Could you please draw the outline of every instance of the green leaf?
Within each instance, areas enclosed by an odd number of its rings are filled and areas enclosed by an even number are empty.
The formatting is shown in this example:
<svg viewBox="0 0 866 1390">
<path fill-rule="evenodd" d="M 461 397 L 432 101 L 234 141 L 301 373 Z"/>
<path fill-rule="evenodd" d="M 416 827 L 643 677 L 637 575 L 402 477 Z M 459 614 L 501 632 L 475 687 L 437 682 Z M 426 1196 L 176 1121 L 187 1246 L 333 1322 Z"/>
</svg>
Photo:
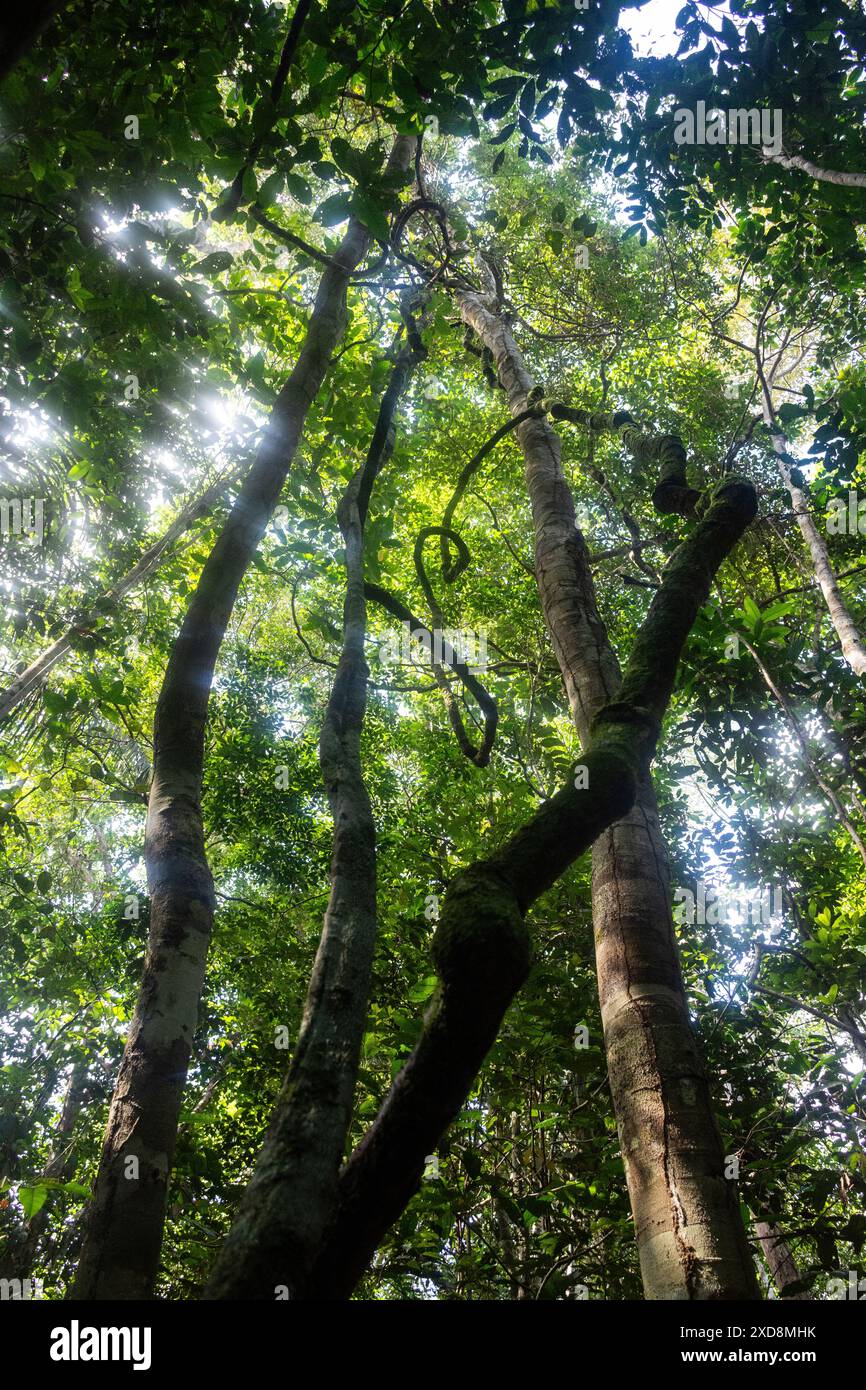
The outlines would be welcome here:
<svg viewBox="0 0 866 1390">
<path fill-rule="evenodd" d="M 196 264 L 196 270 L 209 274 L 222 272 L 232 267 L 234 263 L 234 257 L 227 251 L 217 251 L 206 256 Z"/>
<path fill-rule="evenodd" d="M 769 623 L 779 617 L 787 614 L 795 610 L 797 606 L 793 600 L 784 600 L 771 605 L 761 610 L 761 615 L 765 623 Z"/>
<path fill-rule="evenodd" d="M 408 997 L 411 1002 L 416 1003 L 422 1002 L 429 998 L 433 993 L 437 984 L 437 979 L 436 975 L 429 975 L 417 984 L 409 993 Z"/>
<path fill-rule="evenodd" d="M 351 196 L 347 193 L 339 193 L 330 196 L 318 207 L 314 216 L 317 221 L 328 227 L 337 225 L 346 221 L 353 211 Z"/>
<path fill-rule="evenodd" d="M 363 155 L 355 149 L 343 137 L 335 137 L 330 144 L 331 153 L 338 168 L 355 180 L 360 181 L 367 177 L 373 171 L 368 168 Z"/>
<path fill-rule="evenodd" d="M 295 200 L 305 205 L 309 205 L 312 200 L 312 190 L 308 182 L 299 175 L 292 173 L 287 173 L 284 178 L 289 193 Z"/>
<path fill-rule="evenodd" d="M 279 195 L 285 187 L 285 176 L 279 171 L 270 175 L 261 186 L 258 192 L 257 202 L 263 208 L 276 205 Z"/>
<path fill-rule="evenodd" d="M 761 611 L 756 603 L 749 595 L 745 595 L 743 601 L 743 610 L 749 626 L 752 630 L 762 618 Z"/>
<path fill-rule="evenodd" d="M 557 255 L 561 255 L 562 251 L 564 234 L 562 228 L 557 227 L 547 229 L 545 235 L 545 239 Z"/>
<path fill-rule="evenodd" d="M 351 197 L 351 210 L 361 223 L 377 238 L 382 241 L 387 241 L 389 237 L 389 225 L 387 215 L 381 206 L 367 193 L 363 190 L 358 189 Z"/>
<path fill-rule="evenodd" d="M 18 1187 L 18 1197 L 28 1220 L 35 1216 L 44 1204 L 48 1195 L 48 1189 L 45 1185 L 40 1184 L 30 1187 Z"/>
</svg>

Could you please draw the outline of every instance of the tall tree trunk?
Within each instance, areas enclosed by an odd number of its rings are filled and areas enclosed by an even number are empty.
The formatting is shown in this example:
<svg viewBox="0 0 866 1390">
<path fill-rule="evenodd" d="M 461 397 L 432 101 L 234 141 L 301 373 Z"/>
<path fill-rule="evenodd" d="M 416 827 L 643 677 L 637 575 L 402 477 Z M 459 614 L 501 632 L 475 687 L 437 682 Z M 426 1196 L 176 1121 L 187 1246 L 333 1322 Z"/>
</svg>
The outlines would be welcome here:
<svg viewBox="0 0 866 1390">
<path fill-rule="evenodd" d="M 370 246 L 370 232 L 354 218 L 321 281 L 299 360 L 277 398 L 257 458 L 206 563 L 170 658 L 155 714 L 154 765 L 145 836 L 145 855 L 150 893 L 149 941 L 138 999 L 110 1109 L 107 1130 L 72 1297 L 78 1299 L 129 1299 L 150 1297 L 158 1267 L 169 1175 L 176 1141 L 179 1112 L 202 988 L 214 909 L 213 883 L 205 852 L 201 808 L 201 792 L 206 714 L 215 664 L 241 581 L 269 522 L 295 453 L 308 410 L 324 379 L 331 356 L 346 327 L 348 280 Z M 412 137 L 398 137 L 389 160 L 390 169 L 406 169 L 415 146 Z"/>
<path fill-rule="evenodd" d="M 795 482 L 792 475 L 792 462 L 787 450 L 787 441 L 776 420 L 772 399 L 772 372 L 765 375 L 761 370 L 762 411 L 764 422 L 769 429 L 779 471 L 789 494 L 798 525 L 811 557 L 817 581 L 823 595 L 831 622 L 839 638 L 843 656 L 858 676 L 866 676 L 866 645 L 843 599 L 826 547 L 811 512 L 807 495 Z"/>
<path fill-rule="evenodd" d="M 325 713 L 319 747 L 320 765 L 334 824 L 330 894 L 296 1048 L 255 1169 L 205 1291 L 208 1298 L 274 1299 L 277 1287 L 295 1297 L 303 1294 L 309 1272 L 336 1202 L 338 1175 L 345 1150 L 366 1019 L 377 925 L 375 826 L 361 762 L 360 740 L 364 722 L 369 671 L 365 657 L 364 527 L 371 487 L 393 449 L 395 411 L 417 361 L 425 354 L 421 341 L 410 322 L 410 341 L 399 353 L 383 398 L 366 461 L 354 476 L 339 504 L 338 517 L 345 544 L 346 585 L 341 656 Z"/>
<path fill-rule="evenodd" d="M 706 1076 L 688 1014 L 671 914 L 668 861 L 651 780 L 644 780 L 633 812 L 601 835 L 592 850 L 592 892 L 598 983 L 610 1083 L 635 1225 L 644 1288 L 648 1299 L 756 1298 L 754 1268 L 740 1214 L 736 1184 L 724 1176 L 724 1154 L 712 1110 Z"/>
<path fill-rule="evenodd" d="M 642 777 L 634 809 L 602 833 L 593 849 L 592 889 L 598 983 L 609 1073 L 647 1299 L 751 1299 L 760 1296 L 734 1184 L 724 1176 L 724 1155 L 688 1013 L 672 922 L 667 857 L 649 775 Z M 543 610 L 563 676 L 575 724 L 585 747 L 594 717 L 620 691 L 620 670 L 597 607 L 586 545 L 576 525 L 573 499 L 561 470 L 559 437 L 543 417 L 518 426 L 535 528 L 536 574 Z M 498 313 L 478 295 L 459 295 L 462 316 L 491 352 L 514 415 L 523 410 L 534 385 L 510 331 Z M 677 449 L 663 438 L 658 442 L 662 459 Z M 611 426 L 622 429 L 628 418 L 611 417 Z"/>
<path fill-rule="evenodd" d="M 420 1040 L 341 1175 L 338 1212 L 309 1282 L 314 1297 L 339 1298 L 349 1295 L 381 1240 L 418 1187 L 425 1160 L 462 1106 L 510 1003 L 528 973 L 530 960 L 529 937 L 524 919 L 529 907 L 605 829 L 626 815 L 634 804 L 640 779 L 649 766 L 674 684 L 680 652 L 718 569 L 756 514 L 756 495 L 749 481 L 731 475 L 704 495 L 684 486 L 684 461 L 672 469 L 665 463 L 656 496 L 688 498 L 699 521 L 673 556 L 634 643 L 619 691 L 592 720 L 582 754 L 585 775 L 556 794 L 490 858 L 470 865 L 455 876 L 446 893 L 431 952 L 440 982 L 425 1018 Z M 739 1290 L 746 1296 L 758 1296 L 742 1225 L 738 1228 L 744 1254 Z M 556 435 L 548 428 L 531 436 L 541 447 L 533 462 L 547 455 L 558 463 Z M 737 1246 L 738 1230 L 733 1217 L 719 1236 Z M 476 295 L 463 299 L 463 312 L 485 311 Z M 582 538 L 573 530 L 568 543 L 586 548 Z M 568 569 L 553 565 L 563 583 Z"/>
</svg>

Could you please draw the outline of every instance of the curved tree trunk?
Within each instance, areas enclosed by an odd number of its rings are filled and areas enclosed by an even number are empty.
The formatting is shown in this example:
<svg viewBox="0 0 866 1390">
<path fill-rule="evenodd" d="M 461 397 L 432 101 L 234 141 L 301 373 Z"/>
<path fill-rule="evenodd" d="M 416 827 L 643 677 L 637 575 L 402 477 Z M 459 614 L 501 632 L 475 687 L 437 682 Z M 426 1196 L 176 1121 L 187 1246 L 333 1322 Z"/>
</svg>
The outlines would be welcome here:
<svg viewBox="0 0 866 1390">
<path fill-rule="evenodd" d="M 734 1184 L 724 1176 L 724 1155 L 687 1010 L 671 914 L 667 859 L 649 776 L 642 778 L 637 802 L 628 815 L 604 831 L 594 847 L 592 884 L 597 970 L 608 1066 L 647 1299 L 753 1299 L 760 1296 Z M 597 607 L 586 545 L 576 525 L 573 500 L 560 466 L 560 438 L 541 417 L 518 427 L 535 527 L 537 581 L 544 613 L 563 676 L 575 724 L 585 748 L 594 716 L 620 691 L 620 670 Z M 469 294 L 460 297 L 462 315 L 492 354 L 513 413 L 522 410 L 534 385 L 508 327 L 487 301 Z M 627 428 L 628 418 L 608 417 L 610 428 Z M 635 434 L 628 439 L 629 447 L 654 447 Z M 663 458 L 665 438 L 657 442 Z"/>
<path fill-rule="evenodd" d="M 633 645 L 625 675 L 615 695 L 592 719 L 582 755 L 585 775 L 556 794 L 490 858 L 468 866 L 451 881 L 432 945 L 439 982 L 417 1045 L 341 1175 L 337 1216 L 312 1273 L 308 1294 L 341 1299 L 351 1292 L 383 1237 L 418 1187 L 425 1159 L 459 1111 L 530 964 L 529 936 L 524 919 L 527 909 L 606 828 L 629 814 L 649 766 L 673 687 L 680 653 L 717 570 L 756 514 L 756 491 L 746 480 L 731 476 L 704 495 L 686 487 L 684 461 L 670 445 L 649 441 L 663 464 L 656 500 L 688 500 L 700 520 L 672 558 Z M 559 440 L 543 419 L 548 403 L 540 402 L 535 417 L 521 425 L 528 470 L 552 468 L 553 499 L 535 487 L 532 508 L 549 519 L 550 552 L 537 545 L 540 574 L 556 575 L 559 588 L 568 588 L 568 553 L 586 546 L 576 530 L 558 534 L 557 516 L 572 504 L 558 468 Z M 524 369 L 512 341 L 491 330 L 489 342 L 504 378 L 512 380 L 511 404 L 515 415 L 527 407 L 527 382 L 513 384 Z M 736 1284 L 725 1295 L 759 1296 L 738 1210 L 719 1233 L 719 1241 L 742 1253 Z M 499 322 L 476 295 L 460 295 L 462 313 L 484 332 Z M 558 646 L 571 650 L 564 620 Z M 598 640 L 605 636 L 597 612 L 593 620 Z M 587 617 L 572 598 L 570 612 Z"/>
<path fill-rule="evenodd" d="M 207 707 L 216 660 L 241 582 L 269 522 L 294 456 L 308 410 L 324 379 L 332 353 L 345 329 L 347 282 L 369 247 L 370 233 L 354 219 L 331 263 L 323 274 L 299 359 L 277 398 L 260 450 L 208 560 L 173 648 L 157 706 L 154 730 L 154 765 L 145 836 L 145 856 L 150 894 L 149 940 L 139 995 L 110 1109 L 107 1132 L 88 1216 L 85 1239 L 72 1296 L 77 1299 L 129 1299 L 150 1297 L 158 1266 L 168 1181 L 175 1146 L 179 1113 L 203 982 L 214 909 L 213 884 L 205 852 L 200 800 Z M 412 137 L 397 138 L 389 167 L 407 168 L 415 145 Z"/>
<path fill-rule="evenodd" d="M 337 511 L 345 546 L 346 585 L 341 656 L 325 712 L 319 747 L 320 765 L 334 824 L 330 895 L 306 1001 L 298 1042 L 257 1163 L 231 1230 L 222 1247 L 204 1295 L 209 1298 L 274 1299 L 277 1289 L 293 1297 L 301 1295 L 336 1202 L 338 1178 L 351 1117 L 358 1066 L 368 1012 L 369 990 L 377 928 L 375 823 L 362 769 L 360 741 L 364 723 L 369 673 L 365 657 L 366 613 L 364 575 L 364 529 L 370 488 L 393 450 L 395 410 L 424 348 L 412 327 L 409 343 L 398 355 L 383 399 L 365 465 L 353 476 Z"/>
</svg>

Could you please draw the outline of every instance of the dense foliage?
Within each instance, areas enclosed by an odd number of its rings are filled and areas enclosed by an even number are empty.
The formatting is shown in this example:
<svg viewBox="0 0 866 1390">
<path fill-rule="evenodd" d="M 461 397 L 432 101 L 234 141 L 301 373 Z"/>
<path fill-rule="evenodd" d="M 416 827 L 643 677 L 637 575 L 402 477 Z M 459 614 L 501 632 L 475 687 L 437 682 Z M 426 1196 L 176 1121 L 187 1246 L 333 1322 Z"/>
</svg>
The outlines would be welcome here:
<svg viewBox="0 0 866 1390">
<path fill-rule="evenodd" d="M 762 0 L 682 7 L 670 57 L 634 55 L 616 4 L 316 2 L 302 10 L 289 70 L 275 80 L 293 8 L 251 0 L 204 5 L 74 3 L 59 13 L 8 73 L 1 92 L 2 497 L 44 499 L 44 537 L 4 532 L 1 696 L 0 882 L 0 1274 L 42 1279 L 47 1297 L 64 1298 L 77 1263 L 113 1089 L 142 976 L 151 911 L 143 855 L 156 702 L 188 603 L 307 332 L 321 278 L 353 218 L 373 240 L 348 289 L 348 325 L 307 414 L 297 455 L 227 623 L 207 716 L 202 817 L 217 907 L 171 1175 L 157 1296 L 197 1298 L 251 1176 L 299 1029 L 327 901 L 334 832 L 316 751 L 342 645 L 346 571 L 337 504 L 366 457 L 409 320 L 424 344 L 396 405 L 393 451 L 377 475 L 364 530 L 365 580 L 399 599 L 421 623 L 483 636 L 488 658 L 476 674 L 499 709 L 490 762 L 478 767 L 454 739 L 449 700 L 477 746 L 484 713 L 469 689 L 407 639 L 393 610 L 367 600 L 369 687 L 360 758 L 376 825 L 378 936 L 346 1155 L 359 1142 L 412 1050 L 437 981 L 429 950 L 446 890 L 460 867 L 493 854 L 581 767 L 582 753 L 535 583 L 533 518 L 516 431 L 503 433 L 443 522 L 461 470 L 510 417 L 494 361 L 461 319 L 459 292 L 497 280 L 501 309 L 544 399 L 585 412 L 629 411 L 647 430 L 682 438 L 696 490 L 742 474 L 758 491 L 759 515 L 723 564 L 685 644 L 652 772 L 668 849 L 684 981 L 726 1159 L 765 1288 L 774 1288 L 755 1223 L 777 1227 L 799 1270 L 791 1292 L 822 1298 L 862 1263 L 866 1228 L 866 719 L 862 677 L 846 658 L 795 513 L 813 517 L 854 627 L 864 631 L 866 385 L 862 349 L 866 193 L 765 159 L 758 148 L 675 146 L 671 112 L 699 101 L 783 110 L 786 154 L 863 174 L 866 22 L 853 4 Z M 462 1108 L 356 1290 L 363 1299 L 642 1298 L 642 1284 L 597 1000 L 590 865 L 583 856 L 530 909 L 533 965 Z M 604 624 L 623 665 L 689 521 L 653 507 L 656 467 L 628 450 L 617 431 L 556 424 Z M 703 891 L 769 893 L 772 914 L 684 910 Z M 447 525 L 460 535 L 469 561 L 451 580 L 434 533 L 417 556 L 419 532 Z M 407 173 L 385 171 L 398 134 L 420 137 Z M 15 678 L 60 638 L 58 652 L 23 690 Z"/>
</svg>

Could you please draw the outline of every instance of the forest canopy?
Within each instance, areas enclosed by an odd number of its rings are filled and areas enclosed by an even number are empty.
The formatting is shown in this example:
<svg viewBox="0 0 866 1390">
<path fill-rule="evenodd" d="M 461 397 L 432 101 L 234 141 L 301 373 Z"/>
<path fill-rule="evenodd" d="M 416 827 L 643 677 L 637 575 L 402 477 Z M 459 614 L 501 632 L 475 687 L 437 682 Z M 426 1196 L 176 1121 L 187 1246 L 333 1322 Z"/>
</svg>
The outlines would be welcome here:
<svg viewBox="0 0 866 1390">
<path fill-rule="evenodd" d="M 36 3 L 0 25 L 0 855 L 0 1292 L 56 1300 L 810 1300 L 866 1297 L 866 358 L 866 16 L 855 0 L 687 0 L 665 27 L 661 7 L 599 0 L 214 0 L 210 3 Z"/>
</svg>

